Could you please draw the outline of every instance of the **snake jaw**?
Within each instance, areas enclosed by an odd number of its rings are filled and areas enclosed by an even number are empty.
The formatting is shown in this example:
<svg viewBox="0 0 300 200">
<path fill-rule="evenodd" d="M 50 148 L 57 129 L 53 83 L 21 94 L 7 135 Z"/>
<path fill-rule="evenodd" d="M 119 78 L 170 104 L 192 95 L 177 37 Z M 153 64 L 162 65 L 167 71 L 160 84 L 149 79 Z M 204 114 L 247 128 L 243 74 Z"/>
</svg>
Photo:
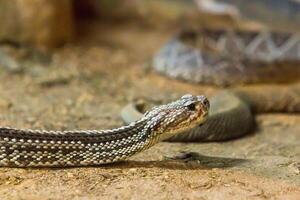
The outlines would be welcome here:
<svg viewBox="0 0 300 200">
<path fill-rule="evenodd" d="M 209 102 L 205 96 L 196 96 L 188 94 L 183 96 L 178 100 L 174 102 L 161 106 L 155 107 L 144 115 L 145 118 L 153 119 L 148 122 L 146 127 L 153 133 L 153 137 L 159 137 L 159 140 L 164 140 L 176 134 L 193 128 L 205 122 L 208 116 L 209 108 Z"/>
</svg>

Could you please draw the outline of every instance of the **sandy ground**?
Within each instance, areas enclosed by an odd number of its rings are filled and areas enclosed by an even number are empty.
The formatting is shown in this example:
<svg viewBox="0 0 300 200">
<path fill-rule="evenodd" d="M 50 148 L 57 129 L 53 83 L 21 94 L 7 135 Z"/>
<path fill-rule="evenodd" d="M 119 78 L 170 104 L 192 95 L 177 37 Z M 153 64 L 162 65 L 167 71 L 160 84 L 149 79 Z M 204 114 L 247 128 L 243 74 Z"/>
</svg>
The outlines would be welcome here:
<svg viewBox="0 0 300 200">
<path fill-rule="evenodd" d="M 161 143 L 123 163 L 94 167 L 58 169 L 22 169 L 0 168 L 0 199 L 202 199 L 300 199 L 300 115 L 270 114 L 257 116 L 258 128 L 255 134 L 237 140 L 221 143 L 190 144 L 172 143 Z M 185 93 L 213 95 L 216 89 L 212 87 L 199 86 L 168 79 L 149 70 L 149 59 L 172 34 L 173 30 L 162 29 L 158 30 L 137 27 L 134 23 L 124 26 L 113 27 L 95 24 L 91 25 L 84 25 L 80 34 L 81 39 L 74 44 L 66 46 L 54 52 L 52 62 L 28 62 L 21 65 L 19 70 L 0 69 L 0 115 L 1 125 L 30 128 L 63 129 L 105 129 L 123 125 L 119 115 L 120 109 L 131 100 L 142 98 L 152 100 L 173 99 Z M 168 160 L 164 157 L 176 155 L 182 151 L 194 152 L 195 158 L 187 162 Z"/>
</svg>

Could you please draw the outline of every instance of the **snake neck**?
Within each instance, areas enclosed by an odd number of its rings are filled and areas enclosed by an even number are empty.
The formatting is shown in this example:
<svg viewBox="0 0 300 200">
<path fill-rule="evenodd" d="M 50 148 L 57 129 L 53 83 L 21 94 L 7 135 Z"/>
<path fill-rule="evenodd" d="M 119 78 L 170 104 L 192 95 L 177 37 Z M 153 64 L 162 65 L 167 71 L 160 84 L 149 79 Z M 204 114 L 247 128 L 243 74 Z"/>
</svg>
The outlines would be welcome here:
<svg viewBox="0 0 300 200">
<path fill-rule="evenodd" d="M 147 123 L 147 119 L 142 119 L 129 125 L 110 130 L 98 131 L 93 130 L 89 131 L 55 131 L 33 130 L 6 128 L 0 128 L 0 166 L 29 167 L 36 167 L 45 166 L 49 167 L 62 166 L 81 166 L 105 164 L 123 160 L 153 145 L 153 139 L 151 133 L 144 128 Z"/>
<path fill-rule="evenodd" d="M 257 113 L 280 112 L 285 112 L 296 113 L 300 112 L 300 83 L 296 83 L 289 85 L 267 85 L 253 86 L 241 87 L 233 89 L 233 92 L 248 105 L 249 105 L 252 111 Z"/>
</svg>

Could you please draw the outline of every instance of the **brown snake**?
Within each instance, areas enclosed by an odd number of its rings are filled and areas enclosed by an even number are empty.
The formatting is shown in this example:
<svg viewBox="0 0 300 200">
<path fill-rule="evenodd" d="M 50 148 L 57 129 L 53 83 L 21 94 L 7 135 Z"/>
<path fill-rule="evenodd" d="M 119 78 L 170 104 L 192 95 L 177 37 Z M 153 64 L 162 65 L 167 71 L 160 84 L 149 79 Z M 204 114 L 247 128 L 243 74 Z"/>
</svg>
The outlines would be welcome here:
<svg viewBox="0 0 300 200">
<path fill-rule="evenodd" d="M 242 31 L 238 30 L 234 31 L 204 29 L 197 31 L 185 31 L 181 32 L 164 45 L 158 53 L 154 56 L 152 66 L 156 71 L 169 77 L 183 80 L 194 83 L 205 84 L 212 84 L 226 86 L 237 84 L 254 83 L 281 83 L 287 81 L 295 81 L 300 80 L 300 40 L 297 35 L 286 33 L 272 32 Z M 191 130 L 182 134 L 177 135 L 168 139 L 168 141 L 179 142 L 189 142 L 222 141 L 244 136 L 253 130 L 255 122 L 254 113 L 277 112 L 300 112 L 300 84 L 295 83 L 287 85 L 266 85 L 231 88 L 221 92 L 210 99 L 211 105 L 210 116 L 204 125 Z M 143 110 L 134 104 L 130 104 L 122 110 L 122 114 L 124 121 L 128 123 L 140 117 Z"/>
<path fill-rule="evenodd" d="M 204 122 L 207 118 L 209 107 L 209 101 L 203 96 L 198 96 L 186 95 L 178 100 L 168 104 L 156 107 L 148 112 L 135 122 L 119 128 L 108 130 L 99 131 L 95 130 L 69 131 L 52 131 L 24 129 L 6 128 L 4 127 L 0 128 L 0 166 L 19 167 L 39 167 L 43 166 L 52 167 L 78 166 L 97 165 L 111 163 L 123 160 L 137 153 L 149 148 L 160 141 L 182 132 L 193 128 Z"/>
</svg>

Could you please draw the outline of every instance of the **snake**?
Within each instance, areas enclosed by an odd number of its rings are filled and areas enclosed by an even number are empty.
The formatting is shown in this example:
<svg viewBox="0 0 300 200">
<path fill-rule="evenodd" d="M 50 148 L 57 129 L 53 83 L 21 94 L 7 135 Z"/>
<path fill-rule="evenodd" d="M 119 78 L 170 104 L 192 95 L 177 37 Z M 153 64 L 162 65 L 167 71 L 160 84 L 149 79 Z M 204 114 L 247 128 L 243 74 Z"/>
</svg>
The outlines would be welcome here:
<svg viewBox="0 0 300 200">
<path fill-rule="evenodd" d="M 240 84 L 263 83 L 282 83 L 290 81 L 299 80 L 300 74 L 300 67 L 298 67 L 300 63 L 300 37 L 296 34 L 281 32 L 263 31 L 211 29 L 202 29 L 198 30 L 184 30 L 180 32 L 166 44 L 161 49 L 154 57 L 152 66 L 156 71 L 169 77 L 201 84 L 213 84 L 223 86 L 227 86 Z"/>
<path fill-rule="evenodd" d="M 202 95 L 195 96 L 188 94 L 170 103 L 154 107 L 144 114 L 140 119 L 125 126 L 118 128 L 106 130 L 84 130 L 64 131 L 20 129 L 5 127 L 0 127 L 0 166 L 9 167 L 58 167 L 87 166 L 107 164 L 125 160 L 130 157 L 151 147 L 160 141 L 164 140 L 175 135 L 189 130 L 204 123 L 208 116 L 210 104 L 206 97 Z"/>
<path fill-rule="evenodd" d="M 199 30 L 185 30 L 180 32 L 163 46 L 153 59 L 152 65 L 155 71 L 170 78 L 182 80 L 187 82 L 200 84 L 204 85 L 207 84 L 226 87 L 210 99 L 211 105 L 209 118 L 203 125 L 166 139 L 171 142 L 209 142 L 224 141 L 244 136 L 254 131 L 256 123 L 255 120 L 255 114 L 260 113 L 277 112 L 300 113 L 300 83 L 296 83 L 300 78 L 300 40 L 297 35 L 289 33 L 266 31 L 229 30 L 219 29 L 201 29 Z M 121 114 L 124 121 L 128 123 L 136 119 L 140 118 L 144 110 L 147 105 L 138 105 L 135 101 L 124 107 Z M 282 84 L 287 82 L 290 84 Z"/>
</svg>

